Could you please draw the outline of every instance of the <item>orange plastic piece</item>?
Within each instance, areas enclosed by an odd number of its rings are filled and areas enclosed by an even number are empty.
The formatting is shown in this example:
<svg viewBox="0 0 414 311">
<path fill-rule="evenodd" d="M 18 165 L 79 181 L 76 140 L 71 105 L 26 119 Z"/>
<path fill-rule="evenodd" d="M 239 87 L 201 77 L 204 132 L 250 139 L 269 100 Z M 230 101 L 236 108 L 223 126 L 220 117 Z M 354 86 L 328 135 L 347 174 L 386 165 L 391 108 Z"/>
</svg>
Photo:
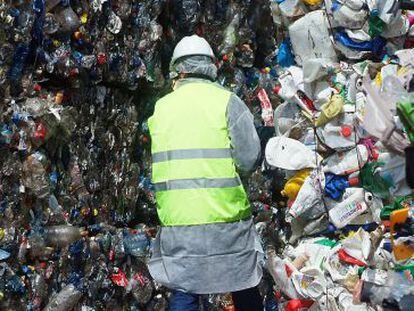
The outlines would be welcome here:
<svg viewBox="0 0 414 311">
<path fill-rule="evenodd" d="M 394 225 L 398 223 L 405 223 L 408 217 L 409 208 L 404 208 L 402 209 L 396 210 L 391 213 L 390 218 L 391 223 L 391 227 L 392 231 L 394 229 Z"/>
<path fill-rule="evenodd" d="M 405 223 L 408 217 L 409 208 L 404 208 L 402 209 L 393 211 L 390 216 L 391 242 L 395 259 L 399 261 L 408 259 L 414 255 L 414 247 L 405 245 L 396 245 L 394 239 L 395 230 L 394 229 L 395 224 L 400 223 Z"/>
</svg>

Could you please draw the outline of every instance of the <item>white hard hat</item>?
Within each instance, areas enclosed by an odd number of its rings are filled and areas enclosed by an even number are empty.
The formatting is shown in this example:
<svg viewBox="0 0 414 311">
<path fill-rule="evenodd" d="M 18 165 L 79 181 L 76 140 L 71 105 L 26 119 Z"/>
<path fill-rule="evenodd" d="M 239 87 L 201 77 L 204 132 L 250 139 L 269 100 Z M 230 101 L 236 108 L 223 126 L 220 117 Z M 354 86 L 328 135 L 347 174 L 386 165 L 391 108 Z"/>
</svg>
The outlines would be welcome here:
<svg viewBox="0 0 414 311">
<path fill-rule="evenodd" d="M 171 66 L 181 57 L 198 55 L 207 56 L 213 59 L 215 58 L 214 54 L 208 42 L 203 38 L 196 35 L 187 36 L 180 40 L 180 41 L 175 47 L 171 61 Z"/>
</svg>

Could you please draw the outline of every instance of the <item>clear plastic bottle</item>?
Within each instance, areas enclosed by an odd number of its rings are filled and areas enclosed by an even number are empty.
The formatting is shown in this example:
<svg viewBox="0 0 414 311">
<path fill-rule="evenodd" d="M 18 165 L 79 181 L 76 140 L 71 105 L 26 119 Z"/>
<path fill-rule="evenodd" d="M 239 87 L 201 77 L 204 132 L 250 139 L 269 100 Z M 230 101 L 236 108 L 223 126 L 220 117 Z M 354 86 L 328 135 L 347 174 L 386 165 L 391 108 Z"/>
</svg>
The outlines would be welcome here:
<svg viewBox="0 0 414 311">
<path fill-rule="evenodd" d="M 22 181 L 23 185 L 31 191 L 35 195 L 40 198 L 43 198 L 49 195 L 50 188 L 48 180 L 46 175 L 46 171 L 43 164 L 46 160 L 45 156 L 38 152 L 37 152 L 27 157 L 23 164 L 23 170 Z"/>
<path fill-rule="evenodd" d="M 77 290 L 73 284 L 69 284 L 53 297 L 51 299 L 47 305 L 42 311 L 63 311 L 72 310 L 82 296 L 81 292 Z"/>
<path fill-rule="evenodd" d="M 237 29 L 239 28 L 240 20 L 240 15 L 241 14 L 237 13 L 233 16 L 232 20 L 226 28 L 223 35 L 223 41 L 220 47 L 219 48 L 221 54 L 224 55 L 231 53 L 234 49 L 237 44 Z"/>
<path fill-rule="evenodd" d="M 59 247 L 64 247 L 78 240 L 82 237 L 80 228 L 74 226 L 68 225 L 56 225 L 58 226 L 53 226 L 45 228 L 45 239 L 48 244 Z"/>
</svg>

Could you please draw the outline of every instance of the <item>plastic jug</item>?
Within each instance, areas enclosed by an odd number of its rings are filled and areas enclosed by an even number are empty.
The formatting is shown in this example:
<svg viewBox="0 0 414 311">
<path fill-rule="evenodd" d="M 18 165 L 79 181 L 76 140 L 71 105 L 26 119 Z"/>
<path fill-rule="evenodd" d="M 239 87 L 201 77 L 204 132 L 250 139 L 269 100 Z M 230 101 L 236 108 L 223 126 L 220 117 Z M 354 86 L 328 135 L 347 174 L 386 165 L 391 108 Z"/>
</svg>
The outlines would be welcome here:
<svg viewBox="0 0 414 311">
<path fill-rule="evenodd" d="M 368 204 L 372 201 L 373 197 L 371 193 L 367 192 L 362 188 L 348 188 L 349 191 L 353 191 L 353 193 L 329 211 L 330 221 L 338 228 L 343 228 L 348 224 L 356 217 L 364 212 L 368 209 Z"/>
</svg>

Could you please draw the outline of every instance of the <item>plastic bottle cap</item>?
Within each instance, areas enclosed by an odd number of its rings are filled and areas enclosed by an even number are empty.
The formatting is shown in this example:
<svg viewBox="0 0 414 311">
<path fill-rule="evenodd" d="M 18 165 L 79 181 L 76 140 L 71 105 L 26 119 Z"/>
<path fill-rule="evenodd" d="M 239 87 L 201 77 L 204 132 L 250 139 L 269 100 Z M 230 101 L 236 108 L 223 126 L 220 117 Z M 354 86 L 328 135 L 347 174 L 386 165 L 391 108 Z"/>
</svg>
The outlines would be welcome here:
<svg viewBox="0 0 414 311">
<path fill-rule="evenodd" d="M 35 84 L 33 88 L 34 90 L 34 91 L 38 92 L 42 89 L 41 85 L 37 84 Z"/>
<path fill-rule="evenodd" d="M 229 59 L 228 55 L 226 54 L 225 53 L 222 57 L 222 60 L 225 62 L 227 62 Z"/>
<path fill-rule="evenodd" d="M 76 31 L 75 33 L 74 31 L 74 38 L 78 40 L 82 37 L 82 33 L 80 31 Z"/>
<path fill-rule="evenodd" d="M 55 103 L 57 104 L 61 104 L 63 100 L 64 95 L 63 92 L 57 92 L 55 98 Z"/>
<path fill-rule="evenodd" d="M 279 85 L 275 85 L 274 89 L 273 87 L 273 91 L 275 94 L 279 94 L 281 89 L 281 86 Z"/>
<path fill-rule="evenodd" d="M 266 74 L 270 72 L 270 68 L 268 67 L 266 67 L 262 69 L 262 72 Z"/>
<path fill-rule="evenodd" d="M 376 160 L 374 161 L 378 160 L 379 156 L 379 152 L 377 150 L 373 149 L 371 153 L 372 153 L 372 156 L 373 160 Z"/>
<path fill-rule="evenodd" d="M 341 135 L 344 137 L 349 137 L 352 133 L 352 129 L 351 127 L 347 125 L 343 125 L 342 127 L 341 125 Z"/>
<path fill-rule="evenodd" d="M 276 299 L 281 299 L 282 297 L 282 293 L 280 291 L 276 291 L 275 290 L 274 295 Z"/>
<path fill-rule="evenodd" d="M 101 65 L 105 64 L 107 60 L 106 54 L 104 53 L 99 53 L 97 57 L 98 64 Z"/>
<path fill-rule="evenodd" d="M 359 185 L 359 178 L 357 177 L 352 177 L 354 178 L 349 178 L 348 182 L 351 187 L 355 187 Z"/>
<path fill-rule="evenodd" d="M 70 76 L 73 77 L 77 76 L 79 73 L 79 72 L 78 68 L 72 68 L 69 73 Z"/>
</svg>

